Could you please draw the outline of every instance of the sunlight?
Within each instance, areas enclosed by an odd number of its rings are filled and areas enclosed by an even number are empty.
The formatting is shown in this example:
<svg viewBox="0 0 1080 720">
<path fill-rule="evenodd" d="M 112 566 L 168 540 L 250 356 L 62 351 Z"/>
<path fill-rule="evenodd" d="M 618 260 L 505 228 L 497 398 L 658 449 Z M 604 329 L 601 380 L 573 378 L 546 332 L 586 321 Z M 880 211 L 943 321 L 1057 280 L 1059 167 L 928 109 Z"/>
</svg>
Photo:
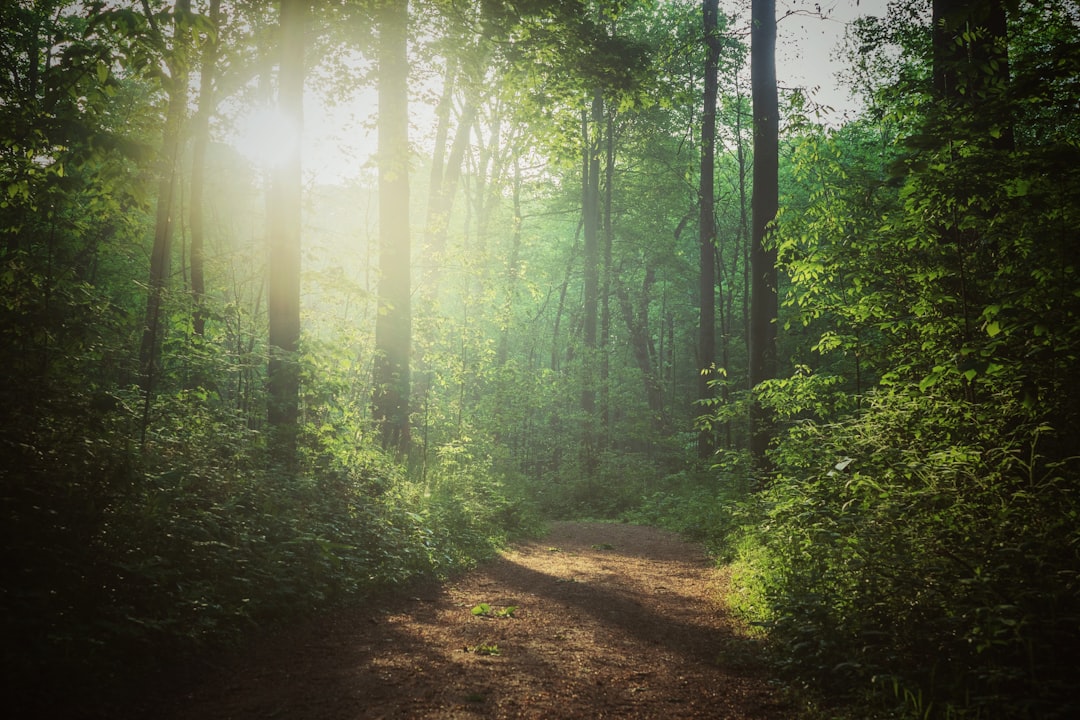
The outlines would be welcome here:
<svg viewBox="0 0 1080 720">
<path fill-rule="evenodd" d="M 233 142 L 237 150 L 251 162 L 265 169 L 274 168 L 287 160 L 296 149 L 299 142 L 299 133 L 292 119 L 275 107 L 259 107 L 239 119 L 236 137 Z"/>
</svg>

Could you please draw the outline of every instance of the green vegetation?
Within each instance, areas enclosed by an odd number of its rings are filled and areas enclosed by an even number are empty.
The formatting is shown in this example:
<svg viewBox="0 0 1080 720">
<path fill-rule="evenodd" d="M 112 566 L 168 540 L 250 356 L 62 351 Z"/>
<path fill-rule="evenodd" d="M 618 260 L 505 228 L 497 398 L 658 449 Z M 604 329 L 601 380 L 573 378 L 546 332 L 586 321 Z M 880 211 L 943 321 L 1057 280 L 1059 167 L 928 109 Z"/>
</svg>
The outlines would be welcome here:
<svg viewBox="0 0 1080 720">
<path fill-rule="evenodd" d="M 494 643 L 481 643 L 476 645 L 467 647 L 466 651 L 474 654 L 486 656 L 499 656 L 501 651 L 498 645 Z M 477 702 L 483 701 L 483 696 L 476 695 L 471 697 L 475 697 Z"/>
<path fill-rule="evenodd" d="M 379 592 L 466 569 L 549 519 L 590 517 L 662 525 L 703 543 L 735 568 L 734 605 L 770 639 L 779 672 L 792 682 L 877 713 L 924 718 L 1068 718 L 1080 711 L 1072 687 L 1080 644 L 1080 284 L 1076 254 L 1080 211 L 1080 17 L 1071 3 L 993 0 L 901 3 L 849 27 L 845 78 L 864 104 L 841 124 L 822 124 L 806 92 L 781 91 L 778 170 L 758 156 L 760 202 L 754 211 L 755 126 L 748 76 L 749 17 L 716 15 L 713 2 L 511 1 L 403 3 L 49 0 L 0 3 L 0 502 L 3 672 L 16 708 L 129 687 L 154 666 L 213 652 L 334 605 L 362 605 Z M 268 146 L 242 154 L 244 127 L 276 107 L 294 122 Z M 328 131 L 307 111 L 306 144 L 296 139 L 304 94 L 340 126 Z M 516 609 L 478 604 L 474 616 L 507 619 Z M 781 199 L 774 219 L 766 195 L 775 174 Z M 384 146 L 375 154 L 367 128 L 378 126 Z M 308 147 L 337 133 L 331 154 Z"/>
<path fill-rule="evenodd" d="M 472 608 L 471 612 L 473 616 L 485 618 L 512 618 L 517 610 L 517 606 L 507 606 L 500 608 L 494 608 L 487 603 L 480 603 Z"/>
</svg>

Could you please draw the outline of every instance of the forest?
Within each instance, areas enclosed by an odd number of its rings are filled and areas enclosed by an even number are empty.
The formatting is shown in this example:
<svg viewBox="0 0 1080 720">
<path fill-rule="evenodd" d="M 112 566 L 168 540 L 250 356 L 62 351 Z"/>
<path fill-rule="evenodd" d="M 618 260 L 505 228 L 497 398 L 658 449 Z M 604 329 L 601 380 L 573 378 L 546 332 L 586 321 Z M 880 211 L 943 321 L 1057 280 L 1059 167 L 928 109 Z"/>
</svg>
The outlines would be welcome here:
<svg viewBox="0 0 1080 720">
<path fill-rule="evenodd" d="M 1066 0 L 897 0 L 850 23 L 838 52 L 857 110 L 837 122 L 809 88 L 780 87 L 775 58 L 787 23 L 828 19 L 830 3 L 686 0 L 0 0 L 0 578 L 5 696 L 30 708 L 59 689 L 88 697 L 126 686 L 176 660 L 212 653 L 328 608 L 359 604 L 418 578 L 449 578 L 558 519 L 587 518 L 668 528 L 705 545 L 733 574 L 732 608 L 767 641 L 774 671 L 786 684 L 849 703 L 858 718 L 1070 718 L 1080 713 L 1080 383 L 1080 9 Z"/>
</svg>

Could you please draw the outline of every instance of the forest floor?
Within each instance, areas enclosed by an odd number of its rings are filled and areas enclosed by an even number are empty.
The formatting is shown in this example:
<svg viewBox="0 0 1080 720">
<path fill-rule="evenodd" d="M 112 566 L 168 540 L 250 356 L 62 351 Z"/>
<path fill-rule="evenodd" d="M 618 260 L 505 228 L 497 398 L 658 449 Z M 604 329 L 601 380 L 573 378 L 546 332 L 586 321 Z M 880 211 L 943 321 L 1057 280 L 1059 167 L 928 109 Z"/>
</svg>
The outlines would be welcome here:
<svg viewBox="0 0 1080 720">
<path fill-rule="evenodd" d="M 476 570 L 446 583 L 360 610 L 340 611 L 262 642 L 154 714 L 174 720 L 262 719 L 337 720 L 368 718 L 652 718 L 671 720 L 702 718 L 757 719 L 793 717 L 768 681 L 757 645 L 717 601 L 726 582 L 700 546 L 684 542 L 676 535 L 648 527 L 599 523 L 555 522 L 544 539 L 519 544 Z"/>
</svg>

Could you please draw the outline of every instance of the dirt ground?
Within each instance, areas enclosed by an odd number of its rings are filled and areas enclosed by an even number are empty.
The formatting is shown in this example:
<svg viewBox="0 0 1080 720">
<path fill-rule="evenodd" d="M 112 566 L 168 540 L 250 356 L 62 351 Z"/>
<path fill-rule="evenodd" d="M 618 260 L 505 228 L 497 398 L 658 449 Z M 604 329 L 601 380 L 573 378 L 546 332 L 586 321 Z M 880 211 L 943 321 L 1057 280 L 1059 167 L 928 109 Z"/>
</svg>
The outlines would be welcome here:
<svg viewBox="0 0 1080 720">
<path fill-rule="evenodd" d="M 666 720 L 702 718 L 760 719 L 792 716 L 772 692 L 757 658 L 755 645 L 715 600 L 724 577 L 715 571 L 701 548 L 660 530 L 636 526 L 593 523 L 556 523 L 542 540 L 521 544 L 465 576 L 384 606 L 338 613 L 267 641 L 207 683 L 180 697 L 159 714 L 179 720 L 259 719 L 336 720 L 367 718 L 656 718 Z"/>
</svg>

